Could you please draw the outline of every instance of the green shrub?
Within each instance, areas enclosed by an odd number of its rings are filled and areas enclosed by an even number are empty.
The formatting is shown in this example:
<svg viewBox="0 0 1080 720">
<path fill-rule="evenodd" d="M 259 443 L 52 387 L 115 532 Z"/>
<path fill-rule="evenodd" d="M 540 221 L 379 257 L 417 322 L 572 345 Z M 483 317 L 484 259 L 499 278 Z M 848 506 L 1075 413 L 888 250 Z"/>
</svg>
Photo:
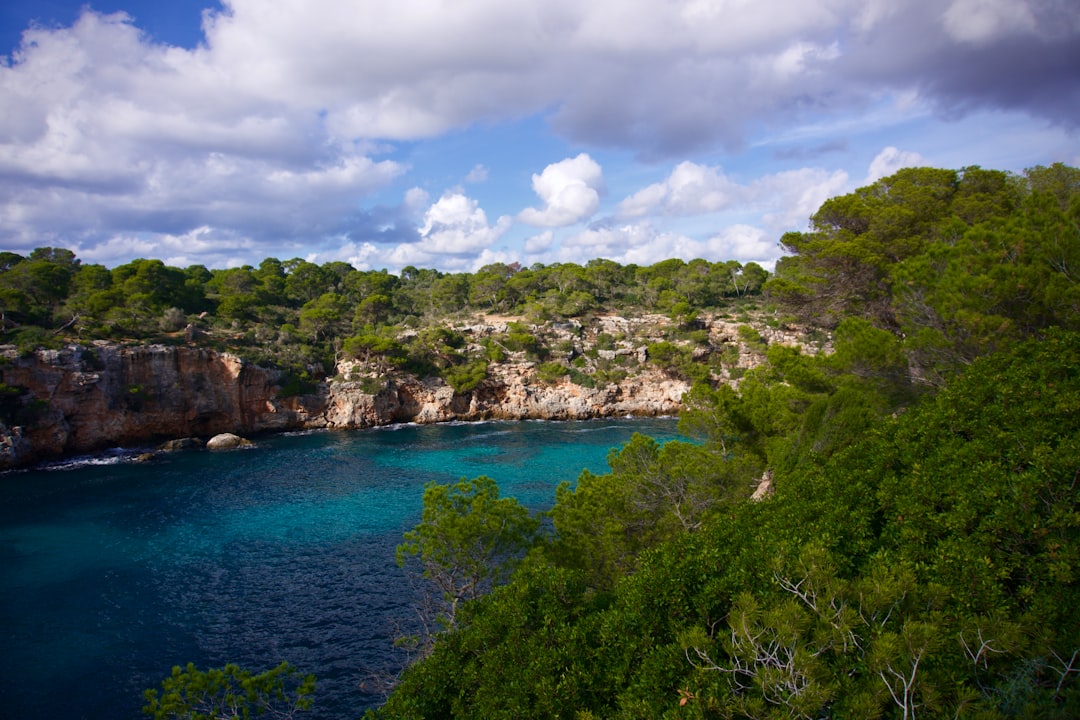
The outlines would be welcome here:
<svg viewBox="0 0 1080 720">
<path fill-rule="evenodd" d="M 480 360 L 461 365 L 453 366 L 446 368 L 443 373 L 444 380 L 459 394 L 471 391 L 476 387 L 486 378 L 488 366 L 486 361 Z"/>
<path fill-rule="evenodd" d="M 278 397 L 285 398 L 314 393 L 317 385 L 306 370 L 289 370 L 279 379 L 279 386 Z"/>
<path fill-rule="evenodd" d="M 596 388 L 596 381 L 591 375 L 576 368 L 572 367 L 568 369 L 567 374 L 571 382 L 585 388 Z"/>
<path fill-rule="evenodd" d="M 554 383 L 569 373 L 569 369 L 561 363 L 552 361 L 553 362 L 544 362 L 537 366 L 535 375 L 542 382 L 550 384 Z"/>
<path fill-rule="evenodd" d="M 738 327 L 737 332 L 739 339 L 751 349 L 757 352 L 764 352 L 767 346 L 766 342 L 759 332 L 751 326 L 743 324 Z"/>
</svg>

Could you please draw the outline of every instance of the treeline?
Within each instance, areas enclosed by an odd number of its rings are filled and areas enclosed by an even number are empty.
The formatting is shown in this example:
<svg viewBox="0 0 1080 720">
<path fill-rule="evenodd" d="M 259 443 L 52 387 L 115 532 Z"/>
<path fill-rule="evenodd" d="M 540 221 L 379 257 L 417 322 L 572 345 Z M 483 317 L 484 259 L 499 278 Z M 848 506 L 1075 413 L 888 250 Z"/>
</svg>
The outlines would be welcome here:
<svg viewBox="0 0 1080 720">
<path fill-rule="evenodd" d="M 407 668 L 375 718 L 916 718 L 1068 718 L 1080 716 L 1080 242 L 1080 170 L 1058 165 L 1017 175 L 980 169 L 909 169 L 822 205 L 809 232 L 784 236 L 791 252 L 763 288 L 788 314 L 832 331 L 835 353 L 808 355 L 779 345 L 766 348 L 766 363 L 744 374 L 737 388 L 698 383 L 679 422 L 689 441 L 660 444 L 642 436 L 610 454 L 608 474 L 583 473 L 575 485 L 563 484 L 544 518 L 530 518 L 485 478 L 426 488 L 422 521 L 399 548 L 399 563 L 431 581 L 426 621 L 412 640 L 420 659 Z"/>
<path fill-rule="evenodd" d="M 794 316 L 825 327 L 836 327 L 848 318 L 860 318 L 895 337 L 918 380 L 935 384 L 979 356 L 1002 349 L 1049 326 L 1080 328 L 1080 243 L 1076 240 L 1080 218 L 1080 170 L 1059 164 L 1034 168 L 1020 175 L 974 167 L 958 171 L 923 168 L 903 170 L 851 194 L 829 199 L 812 218 L 812 232 L 786 234 L 781 241 L 791 255 L 780 260 L 766 290 Z"/>
<path fill-rule="evenodd" d="M 69 250 L 45 247 L 24 256 L 9 252 L 0 253 L 0 342 L 28 350 L 74 340 L 166 341 L 189 340 L 233 351 L 252 360 L 291 369 L 304 376 L 331 370 L 343 352 L 352 357 L 381 358 L 389 365 L 400 364 L 411 354 L 399 342 L 402 329 L 431 328 L 443 320 L 478 313 L 517 314 L 533 325 L 607 311 L 659 312 L 685 319 L 696 311 L 758 294 L 769 274 L 755 263 L 667 260 L 650 266 L 622 265 L 605 259 L 584 264 L 533 265 L 491 264 L 474 273 L 449 273 L 406 266 L 398 276 L 385 271 L 360 271 L 341 261 L 319 265 L 299 259 L 264 259 L 259 266 L 209 270 L 199 264 L 181 269 L 143 258 L 113 268 L 83 263 Z M 456 339 L 431 336 L 426 344 L 453 351 Z M 438 365 L 438 352 L 414 354 L 426 357 L 428 366 Z"/>
</svg>

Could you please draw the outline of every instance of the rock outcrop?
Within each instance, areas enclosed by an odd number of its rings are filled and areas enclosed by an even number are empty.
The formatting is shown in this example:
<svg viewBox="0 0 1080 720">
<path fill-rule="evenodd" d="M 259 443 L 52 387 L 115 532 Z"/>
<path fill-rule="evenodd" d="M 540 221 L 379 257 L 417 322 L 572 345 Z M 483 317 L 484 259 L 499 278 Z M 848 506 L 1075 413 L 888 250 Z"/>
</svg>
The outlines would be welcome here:
<svg viewBox="0 0 1080 720">
<path fill-rule="evenodd" d="M 440 379 L 420 379 L 400 375 L 384 376 L 356 362 L 340 364 L 337 379 L 325 382 L 311 395 L 281 397 L 278 371 L 253 365 L 233 355 L 193 346 L 123 346 L 101 342 L 20 356 L 11 348 L 0 348 L 0 471 L 56 457 L 118 447 L 141 447 L 175 441 L 170 447 L 181 447 L 224 432 L 245 435 L 308 428 L 360 428 L 405 422 L 432 423 L 456 420 L 515 419 L 567 420 L 619 416 L 654 416 L 676 414 L 689 384 L 646 362 L 648 343 L 663 339 L 668 320 L 658 315 L 630 319 L 610 316 L 595 318 L 591 328 L 572 321 L 548 328 L 550 347 L 561 347 L 567 360 L 591 355 L 596 361 L 626 362 L 633 370 L 610 376 L 618 380 L 586 388 L 566 376 L 542 383 L 536 365 L 519 352 L 489 366 L 486 378 L 470 391 L 458 393 Z M 798 333 L 765 328 L 752 343 L 740 339 L 739 323 L 717 320 L 709 323 L 709 344 L 693 348 L 695 360 L 723 347 L 738 351 L 726 363 L 719 380 L 736 383 L 742 371 L 762 361 L 765 343 L 799 344 Z M 506 323 L 488 321 L 460 329 L 473 345 L 507 331 Z"/>
<path fill-rule="evenodd" d="M 87 453 L 111 447 L 136 447 L 181 438 L 206 437 L 224 433 L 252 434 L 306 428 L 362 428 L 401 422 L 433 423 L 454 420 L 507 419 L 582 419 L 611 416 L 675 414 L 687 384 L 650 369 L 618 384 L 588 389 L 565 380 L 548 386 L 534 380 L 532 363 L 499 365 L 476 389 L 459 395 L 439 379 L 389 378 L 375 395 L 365 392 L 357 382 L 329 382 L 313 395 L 279 398 L 278 372 L 248 363 L 235 356 L 199 348 L 155 346 L 127 347 L 99 344 L 38 351 L 28 358 L 5 352 L 0 374 L 3 384 L 20 392 L 18 416 L 0 426 L 0 471 L 64 455 Z"/>
<path fill-rule="evenodd" d="M 536 380 L 531 363 L 518 364 L 503 364 L 493 367 L 488 378 L 473 390 L 459 394 L 439 380 L 390 380 L 376 394 L 367 394 L 357 382 L 339 382 L 329 386 L 325 414 L 326 427 L 342 428 L 367 427 L 399 422 L 436 423 L 456 420 L 519 419 L 573 420 L 620 416 L 655 416 L 676 414 L 680 409 L 682 396 L 690 388 L 687 383 L 650 368 L 620 382 L 597 388 L 584 388 L 564 378 L 551 385 Z"/>
<path fill-rule="evenodd" d="M 205 445 L 206 449 L 214 451 L 229 450 L 248 447 L 252 446 L 252 442 L 233 433 L 222 433 L 214 436 L 207 441 Z"/>
<path fill-rule="evenodd" d="M 8 389 L 20 392 L 19 398 L 9 398 L 4 408 L 9 411 L 0 430 L 0 470 L 49 458 L 89 452 L 109 447 L 137 446 L 169 439 L 212 435 L 225 432 L 255 433 L 304 427 L 321 417 L 323 406 L 320 398 L 278 398 L 277 371 L 254 366 L 235 356 L 202 348 L 151 346 L 126 347 L 102 343 L 87 346 L 68 346 L 60 350 L 40 350 L 29 357 L 19 357 L 12 351 L 3 352 L 0 379 Z"/>
</svg>

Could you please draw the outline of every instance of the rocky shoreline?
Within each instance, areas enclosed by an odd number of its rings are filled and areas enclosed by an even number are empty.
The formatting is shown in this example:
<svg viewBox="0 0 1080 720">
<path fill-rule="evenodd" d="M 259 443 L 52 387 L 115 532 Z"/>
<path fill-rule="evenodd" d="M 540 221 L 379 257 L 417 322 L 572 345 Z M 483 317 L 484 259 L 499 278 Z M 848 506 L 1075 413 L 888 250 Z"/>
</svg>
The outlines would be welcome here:
<svg viewBox="0 0 1080 720">
<path fill-rule="evenodd" d="M 311 394 L 282 396 L 280 371 L 252 364 L 235 355 L 197 346 L 138 345 L 128 346 L 101 341 L 20 355 L 12 347 L 0 348 L 0 381 L 4 390 L 4 417 L 0 424 L 0 471 L 117 447 L 150 446 L 185 438 L 207 439 L 222 433 L 248 435 L 321 428 L 358 429 L 397 423 L 428 423 L 489 420 L 578 420 L 611 417 L 676 415 L 690 383 L 647 362 L 635 363 L 633 372 L 616 381 L 585 388 L 565 376 L 544 382 L 537 377 L 537 363 L 521 355 L 490 364 L 486 378 L 470 391 L 456 392 L 440 378 L 420 378 L 398 373 L 383 375 L 355 361 L 341 361 L 334 377 L 318 385 Z M 631 320 L 597 317 L 595 328 L 552 329 L 553 337 L 579 338 L 573 352 L 586 352 L 590 340 L 607 331 L 626 331 L 635 340 L 619 350 L 593 350 L 593 354 L 634 353 L 644 359 L 645 345 L 665 324 L 654 317 Z M 743 370 L 761 362 L 761 354 L 739 340 L 737 323 L 710 322 L 710 348 L 736 348 L 737 366 Z M 461 329 L 475 341 L 506 329 L 499 324 L 486 323 Z M 772 330 L 766 341 L 797 345 L 802 339 L 796 331 Z"/>
<path fill-rule="evenodd" d="M 40 350 L 28 357 L 5 356 L 3 384 L 21 389 L 26 423 L 0 427 L 0 471 L 67 456 L 90 453 L 117 446 L 143 446 L 181 438 L 208 438 L 225 432 L 245 435 L 319 428 L 357 429 L 404 422 L 429 423 L 499 419 L 570 420 L 632 415 L 653 416 L 677 414 L 687 383 L 651 368 L 606 387 L 584 388 L 564 378 L 550 385 L 536 380 L 531 363 L 504 363 L 492 368 L 489 377 L 469 392 L 457 393 L 441 380 L 389 376 L 376 393 L 366 392 L 363 382 L 335 380 L 323 383 L 311 394 L 281 398 L 278 371 L 250 364 L 236 356 L 207 349 L 156 345 L 135 347 L 100 344 L 90 346 L 72 345 L 59 350 Z"/>
</svg>

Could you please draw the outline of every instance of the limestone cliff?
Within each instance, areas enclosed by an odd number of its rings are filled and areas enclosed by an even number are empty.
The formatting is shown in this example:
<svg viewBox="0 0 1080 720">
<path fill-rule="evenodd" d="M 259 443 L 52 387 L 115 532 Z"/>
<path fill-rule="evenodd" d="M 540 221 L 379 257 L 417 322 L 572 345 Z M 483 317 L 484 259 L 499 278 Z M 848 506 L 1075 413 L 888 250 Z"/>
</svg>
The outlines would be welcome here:
<svg viewBox="0 0 1080 720">
<path fill-rule="evenodd" d="M 565 376 L 549 382 L 539 380 L 538 363 L 516 352 L 489 366 L 486 378 L 470 391 L 457 393 L 440 379 L 419 379 L 403 374 L 381 375 L 376 368 L 353 360 L 340 363 L 335 378 L 324 383 L 311 396 L 281 397 L 278 371 L 253 365 L 234 355 L 196 346 L 125 346 L 103 343 L 40 351 L 21 357 L 11 348 L 0 348 L 0 470 L 61 456 L 91 452 L 107 448 L 141 446 L 177 438 L 206 437 L 220 433 L 249 434 L 307 428 L 362 428 L 401 422 L 433 423 L 455 420 L 510 419 L 568 420 L 630 415 L 649 416 L 676 414 L 689 384 L 646 362 L 648 344 L 664 339 L 670 321 L 660 315 L 635 318 L 595 317 L 589 327 L 575 321 L 544 327 L 546 347 L 559 348 L 568 364 L 572 358 L 592 378 L 601 365 L 626 368 L 589 388 Z M 765 327 L 748 341 L 736 323 L 713 317 L 707 324 L 707 343 L 693 347 L 695 360 L 723 351 L 722 362 L 712 363 L 718 381 L 736 382 L 742 372 L 762 361 L 764 344 L 798 344 L 799 333 Z M 486 318 L 478 324 L 459 327 L 474 354 L 483 351 L 481 343 L 505 336 L 506 321 Z"/>
<path fill-rule="evenodd" d="M 277 398 L 277 372 L 249 364 L 234 356 L 202 348 L 152 346 L 126 347 L 101 343 L 90 346 L 69 346 L 59 350 L 40 350 L 29 357 L 19 357 L 10 351 L 3 353 L 0 380 L 10 390 L 5 402 L 5 424 L 0 439 L 0 470 L 51 457 L 88 452 L 108 447 L 138 445 L 171 438 L 210 435 L 227 431 L 247 433 L 302 427 L 322 414 L 318 398 L 286 399 Z"/>
<path fill-rule="evenodd" d="M 648 416 L 676 414 L 680 408 L 682 396 L 690 388 L 686 382 L 673 379 L 656 370 L 649 369 L 631 378 L 604 387 L 586 388 L 575 384 L 564 378 L 552 385 L 537 381 L 530 363 L 496 365 L 484 381 L 472 391 L 458 394 L 440 380 L 390 380 L 375 394 L 367 394 L 358 382 L 340 382 L 329 385 L 325 418 L 327 427 L 365 427 L 396 422 L 436 423 L 455 420 L 516 419 L 569 420 L 631 415 Z"/>
<path fill-rule="evenodd" d="M 0 428 L 0 470 L 52 458 L 118 446 L 138 446 L 170 439 L 230 432 L 245 434 L 306 428 L 361 428 L 400 422 L 432 423 L 454 420 L 506 419 L 582 419 L 611 416 L 675 414 L 688 385 L 651 369 L 620 383 L 590 390 L 564 380 L 550 385 L 535 381 L 531 363 L 498 365 L 476 389 L 459 395 L 439 379 L 387 378 L 379 391 L 370 395 L 356 382 L 328 382 L 314 395 L 285 398 L 278 397 L 277 372 L 247 363 L 235 356 L 200 348 L 155 346 L 129 347 L 100 344 L 89 347 L 69 346 L 57 351 L 41 350 L 26 358 L 7 352 L 0 370 L 0 382 L 20 392 L 17 398 L 8 398 L 8 411 L 15 402 L 18 407 Z"/>
</svg>

